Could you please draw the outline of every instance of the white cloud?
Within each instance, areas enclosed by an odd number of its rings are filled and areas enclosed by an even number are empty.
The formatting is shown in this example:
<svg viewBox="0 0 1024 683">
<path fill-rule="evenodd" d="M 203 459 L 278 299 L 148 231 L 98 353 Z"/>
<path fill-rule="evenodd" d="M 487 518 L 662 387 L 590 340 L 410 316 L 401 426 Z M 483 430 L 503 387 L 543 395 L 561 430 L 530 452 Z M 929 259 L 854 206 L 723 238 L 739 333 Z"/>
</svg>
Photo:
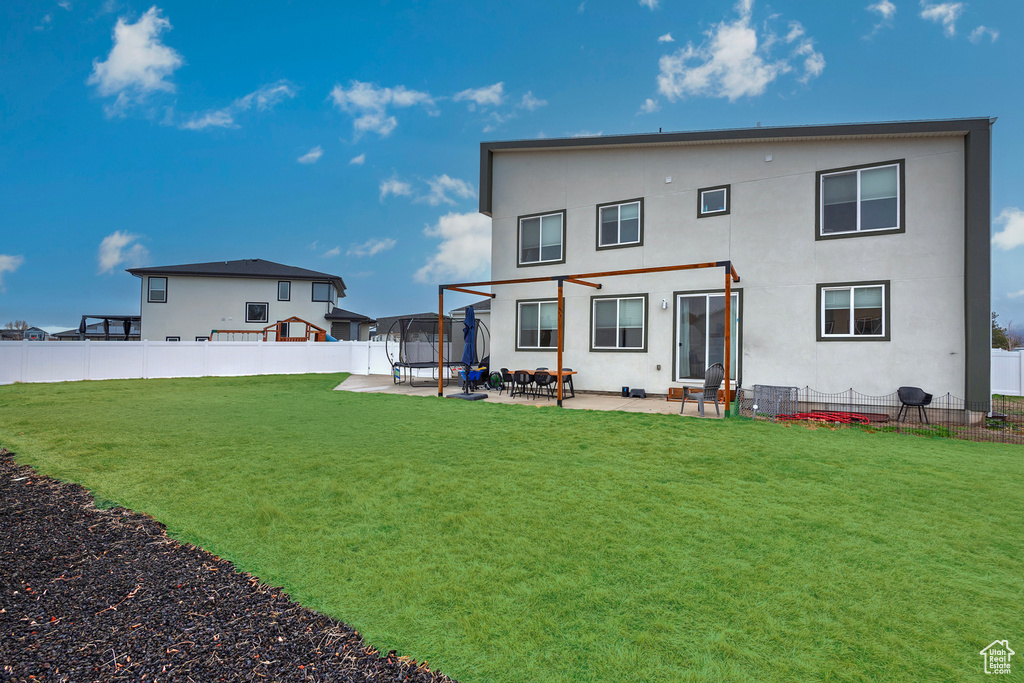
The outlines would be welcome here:
<svg viewBox="0 0 1024 683">
<path fill-rule="evenodd" d="M 658 101 L 651 98 L 647 98 L 641 106 L 640 112 L 645 113 L 653 113 L 659 110 L 660 108 Z"/>
<path fill-rule="evenodd" d="M 889 0 L 880 0 L 880 1 L 867 7 L 867 10 L 879 14 L 882 19 L 886 21 L 890 20 L 895 16 L 897 9 L 895 5 Z"/>
<path fill-rule="evenodd" d="M 354 157 L 349 161 L 350 165 L 364 165 L 366 158 L 366 154 L 362 152 L 359 156 Z"/>
<path fill-rule="evenodd" d="M 434 99 L 429 93 L 407 89 L 400 85 L 394 88 L 380 87 L 374 84 L 352 80 L 348 89 L 336 84 L 330 94 L 330 98 L 338 109 L 354 117 L 353 128 L 357 140 L 366 132 L 374 132 L 380 137 L 387 137 L 397 125 L 397 119 L 388 113 L 388 107 L 406 108 L 417 106 L 423 106 L 431 116 L 438 114 Z"/>
<path fill-rule="evenodd" d="M 40 24 L 35 26 L 33 30 L 40 31 L 45 30 L 49 28 L 53 18 L 53 14 L 49 13 L 44 15 L 40 22 Z"/>
<path fill-rule="evenodd" d="M 502 104 L 504 100 L 504 82 L 499 82 L 492 85 L 474 89 L 469 89 L 461 91 L 452 97 L 454 101 L 469 101 L 471 110 L 476 106 L 498 106 Z"/>
<path fill-rule="evenodd" d="M 14 273 L 23 263 L 25 258 L 21 255 L 14 255 L 0 254 L 0 291 L 6 291 L 3 279 L 4 273 Z"/>
<path fill-rule="evenodd" d="M 297 159 L 298 163 L 305 164 L 315 164 L 320 159 L 323 154 L 322 146 L 316 146 Z"/>
<path fill-rule="evenodd" d="M 653 11 L 659 7 L 660 0 L 639 0 L 640 5 L 648 8 Z"/>
<path fill-rule="evenodd" d="M 440 280 L 449 278 L 461 280 L 487 273 L 490 265 L 491 237 L 491 219 L 479 213 L 449 213 L 441 217 L 436 225 L 424 227 L 425 236 L 442 239 L 436 251 L 426 264 L 415 273 L 414 278 L 419 283 L 436 283 Z"/>
<path fill-rule="evenodd" d="M 791 22 L 785 40 L 787 44 L 797 43 L 786 58 L 773 59 L 769 51 L 779 39 L 765 27 L 761 38 L 751 21 L 753 0 L 742 0 L 735 6 L 740 16 L 732 22 L 723 21 L 705 33 L 706 41 L 695 47 L 691 42 L 673 54 L 663 56 L 659 62 L 658 91 L 672 101 L 691 96 L 723 97 L 732 102 L 742 97 L 751 97 L 763 94 L 768 86 L 781 75 L 793 71 L 792 61 L 803 60 L 803 73 L 799 80 L 804 83 L 823 72 L 825 64 L 824 56 L 814 48 L 814 40 L 804 37 L 804 30 L 800 22 Z"/>
<path fill-rule="evenodd" d="M 944 32 L 949 37 L 953 37 L 956 31 L 955 23 L 962 13 L 965 6 L 963 2 L 948 2 L 936 4 L 931 4 L 925 0 L 921 0 L 921 4 L 922 10 L 920 15 L 922 18 L 940 23 L 944 26 Z"/>
<path fill-rule="evenodd" d="M 413 193 L 412 185 L 407 182 L 400 180 L 397 176 L 393 176 L 392 178 L 381 182 L 379 187 L 380 191 L 380 201 L 383 202 L 386 197 L 390 195 L 399 196 L 411 196 Z"/>
<path fill-rule="evenodd" d="M 105 108 L 109 116 L 120 115 L 130 106 L 145 101 L 150 94 L 156 92 L 174 93 L 175 85 L 169 80 L 175 71 L 185 63 L 179 52 L 162 44 L 161 35 L 172 28 L 170 22 L 160 14 L 160 10 L 154 5 L 133 24 L 128 23 L 124 17 L 119 18 L 113 32 L 114 45 L 105 61 L 94 60 L 92 72 L 86 83 L 95 86 L 102 97 L 118 96 L 114 103 Z"/>
<path fill-rule="evenodd" d="M 993 43 L 996 41 L 1000 35 L 998 30 L 989 28 L 982 25 L 980 25 L 969 34 L 969 40 L 973 43 L 977 43 L 981 41 L 987 33 Z"/>
<path fill-rule="evenodd" d="M 325 258 L 329 258 L 334 257 L 340 254 L 341 252 L 340 246 L 336 246 L 328 250 L 321 254 L 321 257 Z"/>
<path fill-rule="evenodd" d="M 573 134 L 570 136 L 575 138 L 588 137 L 598 137 L 602 135 L 604 131 L 599 131 L 595 132 L 588 130 L 581 130 Z"/>
<path fill-rule="evenodd" d="M 658 37 L 657 42 L 662 43 L 669 43 L 674 42 L 674 38 L 672 37 L 671 33 L 667 33 L 663 35 Z"/>
<path fill-rule="evenodd" d="M 578 9 L 578 13 L 582 13 L 586 10 L 585 9 L 586 0 L 585 0 L 579 4 Z"/>
<path fill-rule="evenodd" d="M 147 259 L 149 254 L 147 249 L 136 241 L 141 237 L 127 232 L 116 231 L 103 239 L 98 250 L 98 256 L 99 274 L 111 272 L 118 266 L 122 264 L 132 267 L 142 265 Z"/>
<path fill-rule="evenodd" d="M 1008 292 L 1006 295 L 1008 298 L 1013 299 L 1024 297 L 1024 289 L 1016 292 Z"/>
<path fill-rule="evenodd" d="M 72 10 L 72 5 L 70 1 L 66 0 L 61 0 L 56 4 L 60 7 L 65 10 L 70 11 Z"/>
<path fill-rule="evenodd" d="M 392 249 L 397 243 L 395 239 L 389 238 L 383 239 L 371 239 L 362 244 L 354 244 L 350 246 L 345 255 L 361 257 L 373 256 L 381 252 Z"/>
<path fill-rule="evenodd" d="M 460 179 L 452 178 L 446 174 L 442 174 L 426 181 L 430 189 L 428 194 L 417 199 L 417 201 L 425 202 L 432 206 L 436 206 L 442 203 L 455 205 L 456 201 L 449 197 L 449 193 L 464 199 L 472 198 L 476 196 L 475 188 L 469 183 Z"/>
<path fill-rule="evenodd" d="M 236 121 L 238 114 L 248 111 L 254 108 L 258 111 L 265 112 L 272 110 L 274 106 L 287 99 L 295 98 L 297 92 L 296 87 L 286 80 L 281 80 L 274 83 L 267 84 L 248 94 L 235 100 L 231 104 L 224 108 L 207 112 L 201 115 L 194 115 L 193 118 L 181 124 L 180 128 L 191 130 L 201 130 L 212 127 L 229 128 L 238 128 Z"/>
<path fill-rule="evenodd" d="M 538 108 L 547 105 L 547 101 L 536 98 L 531 91 L 529 91 L 524 94 L 518 106 L 519 108 L 528 110 L 529 111 L 533 111 Z"/>
<path fill-rule="evenodd" d="M 1003 226 L 1002 230 L 994 234 L 991 241 L 999 249 L 1005 251 L 1024 245 L 1024 211 L 1016 207 L 1008 207 L 997 216 L 994 222 Z"/>
</svg>

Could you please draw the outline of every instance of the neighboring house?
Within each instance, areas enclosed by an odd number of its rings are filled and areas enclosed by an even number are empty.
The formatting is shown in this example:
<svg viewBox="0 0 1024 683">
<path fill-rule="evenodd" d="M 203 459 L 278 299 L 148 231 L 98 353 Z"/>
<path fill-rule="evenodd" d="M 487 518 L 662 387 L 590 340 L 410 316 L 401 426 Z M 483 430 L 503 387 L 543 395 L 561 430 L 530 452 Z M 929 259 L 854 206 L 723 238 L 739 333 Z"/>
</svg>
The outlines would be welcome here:
<svg viewBox="0 0 1024 683">
<path fill-rule="evenodd" d="M 100 318 L 98 322 L 87 324 L 84 336 L 79 329 L 70 329 L 55 333 L 51 337 L 61 341 L 77 341 L 85 339 L 92 341 L 125 341 L 124 322 L 128 321 L 130 326 L 127 341 L 140 341 L 141 321 L 140 316 L 85 316 L 90 319 Z"/>
<path fill-rule="evenodd" d="M 0 329 L 0 341 L 21 341 L 23 337 L 23 330 L 17 329 Z"/>
<path fill-rule="evenodd" d="M 23 340 L 30 341 L 46 341 L 49 335 L 43 329 L 36 327 L 29 327 L 23 331 Z"/>
<path fill-rule="evenodd" d="M 129 273 L 141 279 L 142 338 L 155 341 L 208 340 L 213 330 L 236 330 L 259 331 L 268 325 L 294 316 L 325 329 L 330 329 L 328 314 L 335 309 L 338 298 L 345 296 L 345 284 L 339 276 L 257 259 L 127 269 Z"/>
<path fill-rule="evenodd" d="M 466 309 L 472 306 L 474 309 L 475 318 L 486 326 L 489 331 L 490 325 L 490 320 L 491 298 L 486 298 L 469 305 L 454 309 L 450 311 L 450 315 L 453 320 L 457 322 L 461 322 L 465 319 Z"/>
<path fill-rule="evenodd" d="M 853 390 L 872 395 L 888 394 L 907 384 L 980 402 L 989 401 L 990 273 L 990 118 L 747 129 L 481 143 L 480 212 L 492 217 L 492 280 L 536 278 L 730 260 L 742 280 L 733 285 L 732 383 L 807 386 L 826 393 Z M 724 358 L 724 268 L 593 278 L 601 290 L 565 283 L 564 365 L 578 371 L 577 388 L 612 391 L 628 386 L 665 394 L 671 387 L 700 384 L 705 367 Z M 490 323 L 494 364 L 511 367 L 555 366 L 556 281 L 494 286 Z"/>
<path fill-rule="evenodd" d="M 329 334 L 339 341 L 368 341 L 370 337 L 370 331 L 377 321 L 363 315 L 335 307 L 325 317 L 330 323 Z"/>
</svg>

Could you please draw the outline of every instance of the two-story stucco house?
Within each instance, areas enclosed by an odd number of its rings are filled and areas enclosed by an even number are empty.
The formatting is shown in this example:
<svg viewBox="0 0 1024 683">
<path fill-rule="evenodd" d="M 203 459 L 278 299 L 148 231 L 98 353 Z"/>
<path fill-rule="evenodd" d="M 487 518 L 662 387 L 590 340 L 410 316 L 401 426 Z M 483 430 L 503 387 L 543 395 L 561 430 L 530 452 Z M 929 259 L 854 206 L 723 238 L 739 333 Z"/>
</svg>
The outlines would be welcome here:
<svg viewBox="0 0 1024 683">
<path fill-rule="evenodd" d="M 261 330 L 268 325 L 295 316 L 330 332 L 338 298 L 345 296 L 345 284 L 340 276 L 281 264 L 259 259 L 240 260 L 127 269 L 129 273 L 141 279 L 141 338 L 156 341 L 208 340 L 214 329 Z"/>
<path fill-rule="evenodd" d="M 765 128 L 481 143 L 480 212 L 492 217 L 492 280 L 514 280 L 729 260 L 741 278 L 732 288 L 732 386 L 762 384 L 808 387 L 824 392 L 855 391 L 886 395 L 907 384 L 980 402 L 989 401 L 990 271 L 990 118 Z M 724 273 L 721 268 L 595 278 L 601 289 L 565 284 L 564 365 L 577 370 L 576 388 L 611 391 L 627 385 L 665 394 L 673 386 L 700 385 L 706 366 L 724 359 Z M 511 368 L 555 367 L 556 282 L 545 281 L 495 286 L 490 318 L 493 365 Z"/>
</svg>

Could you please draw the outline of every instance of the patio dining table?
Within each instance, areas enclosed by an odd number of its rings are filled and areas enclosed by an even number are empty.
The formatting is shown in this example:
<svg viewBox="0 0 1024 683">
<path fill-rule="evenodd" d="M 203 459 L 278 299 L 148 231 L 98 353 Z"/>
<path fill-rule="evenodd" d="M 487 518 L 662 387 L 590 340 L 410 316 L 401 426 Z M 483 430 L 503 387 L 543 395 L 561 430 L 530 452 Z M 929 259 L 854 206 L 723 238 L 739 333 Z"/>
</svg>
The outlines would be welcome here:
<svg viewBox="0 0 1024 683">
<path fill-rule="evenodd" d="M 561 380 L 566 377 L 570 377 L 569 384 L 569 395 L 567 396 L 563 395 L 563 398 L 574 398 L 575 396 L 574 388 L 572 382 L 571 377 L 578 374 L 578 371 L 564 370 L 547 370 L 525 369 L 514 370 L 514 373 L 522 372 L 531 375 L 531 376 L 538 372 L 546 373 Z"/>
</svg>

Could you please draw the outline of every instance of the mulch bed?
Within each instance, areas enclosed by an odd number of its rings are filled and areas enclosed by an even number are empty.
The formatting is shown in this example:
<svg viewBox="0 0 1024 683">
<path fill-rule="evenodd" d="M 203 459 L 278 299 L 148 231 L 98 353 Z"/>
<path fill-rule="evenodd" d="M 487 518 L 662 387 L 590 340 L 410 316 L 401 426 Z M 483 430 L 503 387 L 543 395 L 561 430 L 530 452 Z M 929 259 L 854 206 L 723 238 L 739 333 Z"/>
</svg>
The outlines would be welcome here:
<svg viewBox="0 0 1024 683">
<path fill-rule="evenodd" d="M 384 656 L 365 644 L 353 628 L 291 602 L 281 589 L 270 587 L 200 548 L 182 544 L 166 536 L 164 527 L 149 517 L 120 508 L 99 510 L 86 489 L 39 476 L 30 468 L 17 465 L 6 450 L 0 448 L 0 681 L 309 681 L 451 683 L 451 679 L 393 651 Z"/>
</svg>

